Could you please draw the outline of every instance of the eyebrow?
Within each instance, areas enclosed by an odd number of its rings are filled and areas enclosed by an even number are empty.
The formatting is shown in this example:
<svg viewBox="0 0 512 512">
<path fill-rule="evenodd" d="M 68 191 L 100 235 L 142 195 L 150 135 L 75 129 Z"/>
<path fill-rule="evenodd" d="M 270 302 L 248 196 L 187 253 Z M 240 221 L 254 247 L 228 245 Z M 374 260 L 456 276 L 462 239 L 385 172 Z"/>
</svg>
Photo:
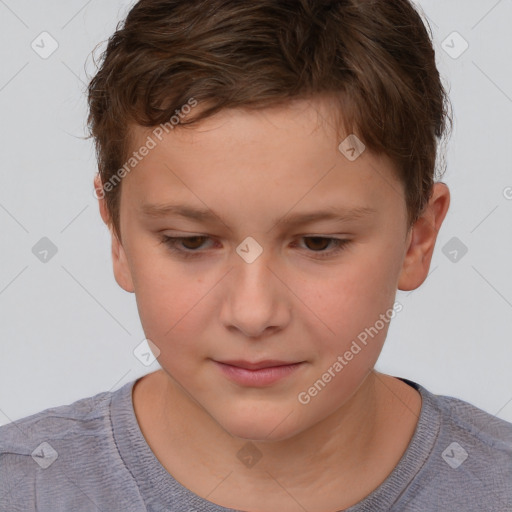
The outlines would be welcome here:
<svg viewBox="0 0 512 512">
<path fill-rule="evenodd" d="M 333 207 L 320 211 L 295 213 L 287 215 L 280 219 L 273 219 L 273 225 L 281 223 L 288 226 L 295 226 L 323 220 L 332 220 L 340 222 L 345 222 L 353 220 L 357 220 L 373 214 L 377 213 L 377 210 L 370 207 L 361 206 L 353 208 Z M 220 218 L 210 208 L 198 208 L 183 204 L 152 204 L 144 203 L 140 208 L 142 215 L 146 217 L 156 219 L 176 216 L 214 224 L 224 224 Z"/>
</svg>

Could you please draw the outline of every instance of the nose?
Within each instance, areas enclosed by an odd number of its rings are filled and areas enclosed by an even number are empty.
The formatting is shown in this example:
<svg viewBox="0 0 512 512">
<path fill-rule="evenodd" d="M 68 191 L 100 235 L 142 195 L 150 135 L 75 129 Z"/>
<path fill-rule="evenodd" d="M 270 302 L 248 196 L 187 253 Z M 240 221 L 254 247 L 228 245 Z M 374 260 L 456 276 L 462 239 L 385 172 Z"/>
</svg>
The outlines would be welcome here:
<svg viewBox="0 0 512 512">
<path fill-rule="evenodd" d="M 228 281 L 221 312 L 221 321 L 227 329 L 237 329 L 249 338 L 260 338 L 284 328 L 290 320 L 290 305 L 286 287 L 277 275 L 274 265 L 264 256 L 265 252 L 252 262 L 248 263 L 241 258 L 235 259 L 234 268 L 227 277 Z"/>
</svg>

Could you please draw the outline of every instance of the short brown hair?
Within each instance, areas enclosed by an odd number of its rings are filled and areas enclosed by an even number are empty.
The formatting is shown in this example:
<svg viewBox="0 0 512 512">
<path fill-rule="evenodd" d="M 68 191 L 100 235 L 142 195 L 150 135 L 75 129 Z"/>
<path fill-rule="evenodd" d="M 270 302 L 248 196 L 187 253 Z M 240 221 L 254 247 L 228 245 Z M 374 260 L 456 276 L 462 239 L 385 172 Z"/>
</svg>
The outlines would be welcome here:
<svg viewBox="0 0 512 512">
<path fill-rule="evenodd" d="M 346 134 L 356 134 L 371 152 L 387 154 L 394 163 L 398 178 L 404 186 L 409 227 L 417 220 L 430 198 L 435 177 L 438 143 L 447 133 L 446 120 L 452 128 L 450 103 L 436 66 L 433 46 L 422 17 L 408 0 L 139 0 L 110 38 L 99 69 L 88 87 L 90 137 L 94 137 L 99 172 L 103 186 L 127 162 L 130 149 L 130 124 L 152 127 L 165 123 L 193 98 L 206 107 L 199 114 L 180 120 L 180 125 L 193 124 L 226 108 L 263 108 L 328 93 L 339 99 Z M 119 208 L 121 184 L 104 193 L 111 226 L 120 240 Z"/>
</svg>

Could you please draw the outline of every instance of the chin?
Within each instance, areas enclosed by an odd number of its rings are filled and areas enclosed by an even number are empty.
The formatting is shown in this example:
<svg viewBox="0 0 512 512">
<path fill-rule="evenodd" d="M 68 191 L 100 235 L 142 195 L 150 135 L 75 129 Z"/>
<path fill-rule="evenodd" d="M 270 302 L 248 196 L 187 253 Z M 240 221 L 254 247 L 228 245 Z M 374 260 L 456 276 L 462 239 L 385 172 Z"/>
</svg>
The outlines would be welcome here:
<svg viewBox="0 0 512 512">
<path fill-rule="evenodd" d="M 276 411 L 269 411 L 267 406 L 262 406 L 261 411 L 256 408 L 252 408 L 251 412 L 245 413 L 239 409 L 235 411 L 228 411 L 221 413 L 219 418 L 215 418 L 222 428 L 231 435 L 242 440 L 268 442 L 283 441 L 301 432 L 300 427 L 296 424 L 297 418 L 296 414 L 288 414 L 292 411 L 283 414 L 283 409 Z"/>
<path fill-rule="evenodd" d="M 278 434 L 269 429 L 267 425 L 255 425 L 254 423 L 248 427 L 244 427 L 239 425 L 230 425 L 223 427 L 230 435 L 244 441 L 265 442 L 275 442 L 284 441 L 292 437 L 299 432 L 284 431 L 280 430 Z"/>
</svg>

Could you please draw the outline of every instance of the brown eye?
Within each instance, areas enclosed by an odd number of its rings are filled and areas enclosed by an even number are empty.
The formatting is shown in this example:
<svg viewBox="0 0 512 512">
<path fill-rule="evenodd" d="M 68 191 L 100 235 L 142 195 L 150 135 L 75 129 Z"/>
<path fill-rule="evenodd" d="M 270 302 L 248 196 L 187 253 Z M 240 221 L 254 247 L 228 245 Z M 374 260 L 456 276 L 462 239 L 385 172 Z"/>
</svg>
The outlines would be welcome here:
<svg viewBox="0 0 512 512">
<path fill-rule="evenodd" d="M 192 258 L 201 256 L 201 250 L 204 241 L 210 238 L 206 236 L 176 237 L 171 237 L 164 234 L 161 239 L 161 243 L 164 243 L 171 252 L 174 253 L 183 258 Z"/>
<path fill-rule="evenodd" d="M 207 256 L 204 244 L 210 237 L 201 235 L 185 237 L 174 237 L 163 235 L 160 243 L 164 243 L 172 253 L 175 253 L 178 257 L 186 259 L 193 258 L 199 258 L 203 256 Z M 345 249 L 345 248 L 352 240 L 318 236 L 303 236 L 302 240 L 307 241 L 302 249 L 309 253 L 306 256 L 318 259 L 333 257 Z"/>
<path fill-rule="evenodd" d="M 342 239 L 330 237 L 314 236 L 305 236 L 301 238 L 305 241 L 304 244 L 306 250 L 312 258 L 320 259 L 324 258 L 333 257 L 345 249 L 347 245 L 352 241 L 348 239 Z"/>
<path fill-rule="evenodd" d="M 318 251 L 322 252 L 323 251 L 328 247 L 329 247 L 329 243 L 334 239 L 322 237 L 304 237 L 304 240 L 309 240 L 313 242 L 305 243 L 305 244 L 308 248 L 314 251 Z"/>
<path fill-rule="evenodd" d="M 190 250 L 195 250 L 201 247 L 201 246 L 203 242 L 207 237 L 203 236 L 195 236 L 193 237 L 188 237 L 180 238 L 181 242 L 182 243 L 184 248 Z"/>
</svg>

